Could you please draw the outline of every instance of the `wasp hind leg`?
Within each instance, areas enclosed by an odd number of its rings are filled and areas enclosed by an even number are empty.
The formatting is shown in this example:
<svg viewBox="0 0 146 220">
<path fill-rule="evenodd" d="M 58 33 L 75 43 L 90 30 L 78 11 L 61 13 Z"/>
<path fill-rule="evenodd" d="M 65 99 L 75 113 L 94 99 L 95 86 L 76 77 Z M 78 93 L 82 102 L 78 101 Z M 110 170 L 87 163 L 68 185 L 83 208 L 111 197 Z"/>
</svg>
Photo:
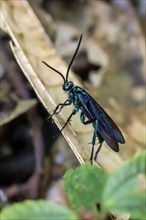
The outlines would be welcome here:
<svg viewBox="0 0 146 220">
<path fill-rule="evenodd" d="M 98 121 L 95 121 L 94 124 L 94 131 L 92 139 L 92 146 L 90 160 L 91 164 L 92 164 L 94 152 L 94 148 L 96 140 L 97 133 L 98 129 Z"/>
<path fill-rule="evenodd" d="M 97 134 L 96 134 L 99 140 L 99 146 L 95 154 L 94 159 L 96 162 L 98 154 L 101 149 L 103 141 L 104 141 L 101 135 L 99 135 L 101 134 L 97 132 Z"/>
<path fill-rule="evenodd" d="M 102 146 L 102 143 L 104 142 L 101 142 L 95 154 L 94 159 L 96 162 L 98 154 Z"/>
</svg>

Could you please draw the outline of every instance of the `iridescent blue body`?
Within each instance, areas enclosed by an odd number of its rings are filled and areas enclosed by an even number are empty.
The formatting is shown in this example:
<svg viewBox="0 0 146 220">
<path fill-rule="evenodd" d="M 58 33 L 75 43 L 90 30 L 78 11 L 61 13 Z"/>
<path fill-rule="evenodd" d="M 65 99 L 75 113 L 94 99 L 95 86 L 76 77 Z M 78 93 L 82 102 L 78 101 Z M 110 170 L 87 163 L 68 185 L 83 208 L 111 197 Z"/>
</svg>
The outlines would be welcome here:
<svg viewBox="0 0 146 220">
<path fill-rule="evenodd" d="M 113 150 L 117 152 L 119 151 L 119 147 L 118 143 L 122 143 L 121 144 L 125 143 L 124 137 L 123 136 L 120 130 L 110 117 L 103 109 L 89 94 L 86 90 L 80 87 L 73 85 L 75 84 L 71 81 L 68 82 L 69 69 L 70 70 L 73 60 L 74 60 L 80 45 L 82 37 L 82 35 L 81 35 L 77 48 L 69 65 L 67 71 L 66 78 L 64 77 L 62 73 L 47 64 L 48 63 L 43 62 L 43 63 L 63 77 L 64 83 L 62 87 L 64 91 L 68 93 L 68 99 L 63 103 L 59 103 L 50 117 L 54 115 L 54 114 L 58 114 L 62 109 L 63 107 L 68 106 L 72 104 L 74 105 L 74 108 L 71 113 L 61 130 L 62 131 L 71 119 L 73 115 L 75 115 L 79 110 L 81 111 L 80 115 L 80 119 L 83 124 L 86 125 L 93 123 L 92 124 L 94 128 L 94 131 L 92 139 L 92 149 L 90 159 L 91 163 L 92 163 L 94 151 L 94 146 L 96 141 L 96 137 L 98 137 L 99 143 L 99 147 L 95 154 L 94 159 L 96 160 L 98 152 L 100 151 L 103 141 L 105 141 Z"/>
</svg>

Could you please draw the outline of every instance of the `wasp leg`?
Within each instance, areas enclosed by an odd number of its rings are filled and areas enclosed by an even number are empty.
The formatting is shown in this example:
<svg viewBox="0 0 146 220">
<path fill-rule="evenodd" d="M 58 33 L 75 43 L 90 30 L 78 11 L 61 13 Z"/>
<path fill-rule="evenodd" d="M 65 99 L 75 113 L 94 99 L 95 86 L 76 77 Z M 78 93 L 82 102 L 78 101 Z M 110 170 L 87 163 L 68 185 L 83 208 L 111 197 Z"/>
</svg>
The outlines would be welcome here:
<svg viewBox="0 0 146 220">
<path fill-rule="evenodd" d="M 47 118 L 48 120 L 55 114 L 59 114 L 63 107 L 70 105 L 71 105 L 71 101 L 69 100 L 67 100 L 63 103 L 59 103 L 56 107 L 53 113 Z M 58 108 L 59 110 L 58 112 L 57 113 Z M 59 108 L 61 106 L 60 110 Z"/>
<path fill-rule="evenodd" d="M 101 142 L 95 154 L 94 159 L 96 162 L 97 156 L 102 146 L 102 143 L 104 142 Z"/>
<path fill-rule="evenodd" d="M 97 132 L 97 136 L 99 140 L 99 147 L 96 152 L 94 158 L 94 160 L 97 160 L 97 156 L 101 148 L 102 144 L 104 140 L 102 136 L 101 136 L 99 132 Z"/>
<path fill-rule="evenodd" d="M 94 151 L 94 147 L 96 139 L 96 137 L 98 129 L 98 121 L 96 120 L 94 124 L 94 131 L 92 139 L 92 147 L 90 159 L 91 165 L 92 163 Z"/>
<path fill-rule="evenodd" d="M 62 104 L 59 105 L 61 106 L 58 112 L 55 113 L 58 114 L 61 112 L 61 111 L 63 107 L 67 106 L 72 104 L 72 101 L 71 100 L 67 100 Z"/>
<path fill-rule="evenodd" d="M 54 137 L 56 138 L 54 139 L 57 139 L 60 134 L 69 122 L 71 119 L 74 114 L 75 116 L 75 113 L 73 111 L 70 116 L 68 118 L 66 122 L 62 128 L 61 129 L 58 135 Z"/>
<path fill-rule="evenodd" d="M 78 112 L 79 108 L 77 107 L 75 107 L 72 112 L 70 116 L 68 118 L 66 122 L 60 131 L 62 131 L 64 129 L 71 119 L 73 115 L 74 115 Z"/>
<path fill-rule="evenodd" d="M 86 121 L 85 122 L 86 115 L 82 112 L 81 111 L 80 118 L 81 122 L 85 125 L 91 124 L 91 123 L 95 122 L 95 119 L 90 119 Z"/>
</svg>

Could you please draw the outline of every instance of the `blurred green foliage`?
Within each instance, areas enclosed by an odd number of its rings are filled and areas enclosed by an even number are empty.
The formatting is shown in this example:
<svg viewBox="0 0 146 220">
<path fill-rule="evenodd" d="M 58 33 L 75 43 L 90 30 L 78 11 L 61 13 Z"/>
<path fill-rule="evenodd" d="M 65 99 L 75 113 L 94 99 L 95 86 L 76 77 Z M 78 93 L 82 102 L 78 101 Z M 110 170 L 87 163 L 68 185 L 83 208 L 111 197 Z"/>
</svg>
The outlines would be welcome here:
<svg viewBox="0 0 146 220">
<path fill-rule="evenodd" d="M 117 170 L 111 175 L 106 174 L 105 171 L 95 166 L 89 165 L 84 165 L 74 170 L 67 171 L 64 177 L 65 181 L 65 190 L 69 197 L 71 203 L 74 208 L 78 210 L 83 207 L 87 210 L 92 211 L 97 211 L 100 216 L 105 217 L 108 213 L 112 212 L 118 214 L 122 214 L 129 213 L 133 219 L 145 219 L 146 213 L 146 208 L 145 203 L 146 195 L 144 189 L 140 184 L 138 174 L 145 174 L 145 162 L 146 156 L 145 152 L 143 152 L 138 154 L 133 158 L 124 163 L 124 165 Z M 99 203 L 101 207 L 98 211 L 97 209 Z"/>
<path fill-rule="evenodd" d="M 65 189 L 68 196 L 73 207 L 77 211 L 90 211 L 97 214 L 99 218 L 105 219 L 107 215 L 111 212 L 115 214 L 124 214 L 129 213 L 132 219 L 145 219 L 146 213 L 146 208 L 145 204 L 146 200 L 146 194 L 142 185 L 142 181 L 138 181 L 141 179 L 145 182 L 145 166 L 146 152 L 143 152 L 136 155 L 131 159 L 127 161 L 118 169 L 111 175 L 107 174 L 104 170 L 96 166 L 88 164 L 87 165 L 83 165 L 75 169 L 71 169 L 67 171 L 64 177 Z M 27 200 L 23 202 L 19 202 L 9 205 L 2 209 L 1 216 L 1 220 L 32 219 L 50 220 L 63 219 L 74 220 L 78 220 L 79 218 L 77 213 L 69 209 L 53 203 L 42 200 Z M 142 174 L 141 176 L 138 174 Z"/>
<path fill-rule="evenodd" d="M 23 202 L 18 202 L 12 205 L 9 205 L 2 210 L 0 219 L 3 220 L 16 220 L 20 219 L 31 220 L 61 220 L 65 219 L 72 220 L 79 220 L 79 219 L 76 213 L 73 211 L 61 206 L 54 203 L 49 202 L 41 200 L 37 200 L 35 201 L 31 200 L 27 200 Z"/>
</svg>

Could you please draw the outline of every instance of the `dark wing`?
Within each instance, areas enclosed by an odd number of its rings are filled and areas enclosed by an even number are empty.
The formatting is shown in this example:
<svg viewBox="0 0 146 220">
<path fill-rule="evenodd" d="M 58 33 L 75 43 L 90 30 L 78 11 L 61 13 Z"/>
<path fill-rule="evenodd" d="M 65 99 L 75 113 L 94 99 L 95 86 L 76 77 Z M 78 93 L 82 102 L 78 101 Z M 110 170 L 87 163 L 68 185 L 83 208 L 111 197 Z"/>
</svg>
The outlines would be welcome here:
<svg viewBox="0 0 146 220">
<path fill-rule="evenodd" d="M 102 120 L 103 122 L 101 123 L 105 125 L 103 126 L 107 126 L 108 128 L 113 130 L 115 138 L 117 141 L 118 142 L 122 144 L 126 143 L 125 142 L 124 138 L 119 128 L 118 127 L 110 117 L 98 103 L 88 94 L 89 98 L 90 96 L 90 100 L 93 104 L 94 105 L 95 105 L 97 110 L 98 110 L 100 117 Z"/>
<path fill-rule="evenodd" d="M 83 93 L 78 94 L 79 99 L 82 104 L 82 108 L 81 108 L 86 114 L 89 119 L 93 119 L 98 120 L 99 126 L 98 132 L 99 130 L 99 132 L 102 137 L 113 150 L 118 151 L 118 149 L 119 151 L 118 142 L 123 144 L 125 141 L 123 136 L 120 130 L 110 117 L 96 101 L 86 92 L 86 95 L 82 94 Z"/>
</svg>

